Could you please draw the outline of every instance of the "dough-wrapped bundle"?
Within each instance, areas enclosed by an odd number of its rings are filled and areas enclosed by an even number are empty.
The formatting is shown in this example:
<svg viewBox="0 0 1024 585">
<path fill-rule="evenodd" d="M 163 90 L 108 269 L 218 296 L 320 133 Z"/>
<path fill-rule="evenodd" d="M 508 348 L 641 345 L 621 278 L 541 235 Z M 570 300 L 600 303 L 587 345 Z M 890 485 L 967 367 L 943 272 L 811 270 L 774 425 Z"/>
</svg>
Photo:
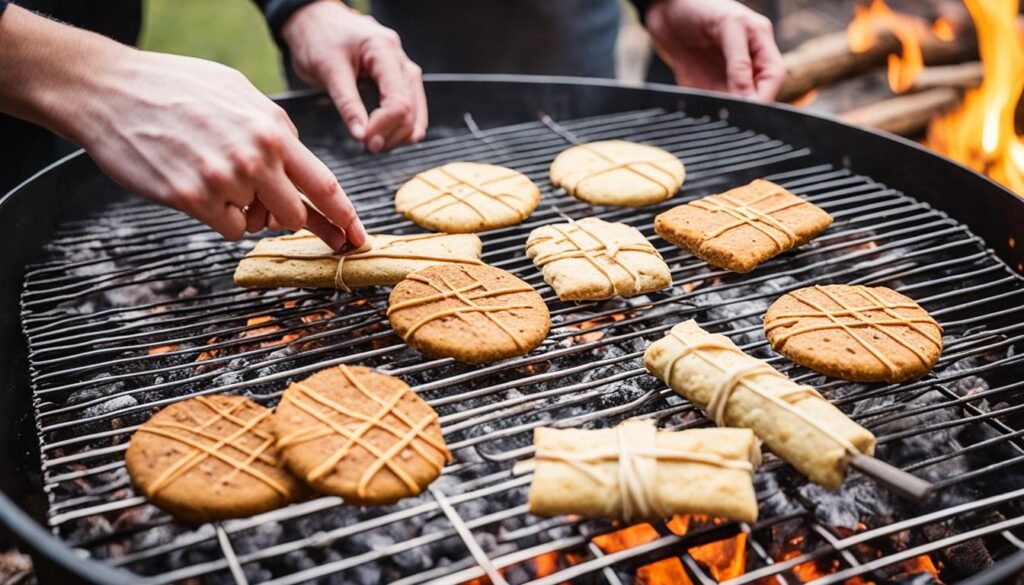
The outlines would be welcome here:
<svg viewBox="0 0 1024 585">
<path fill-rule="evenodd" d="M 622 519 L 628 521 L 663 519 L 675 514 L 705 514 L 749 522 L 756 520 L 758 508 L 752 481 L 753 468 L 761 461 L 756 438 L 749 429 L 695 429 L 676 432 L 658 431 L 651 421 L 629 420 L 612 429 L 593 430 L 538 428 L 533 432 L 536 451 L 529 501 L 530 513 L 542 516 L 569 514 Z"/>
<path fill-rule="evenodd" d="M 240 262 L 234 274 L 235 284 L 248 288 L 294 287 L 351 289 L 371 286 L 394 285 L 411 273 L 427 267 L 442 264 L 479 265 L 482 250 L 480 238 L 473 234 L 453 234 L 437 233 L 406 235 L 375 234 L 370 236 L 362 248 L 346 255 L 339 255 L 314 234 L 305 229 L 296 233 L 272 238 L 263 238 Z"/>
<path fill-rule="evenodd" d="M 830 489 L 837 489 L 844 480 L 850 454 L 873 454 L 876 439 L 871 433 L 854 422 L 812 388 L 797 384 L 764 362 L 744 353 L 726 336 L 706 332 L 690 319 L 675 326 L 666 337 L 652 344 L 645 352 L 644 362 L 649 371 L 700 408 L 719 425 L 749 428 L 776 453 L 813 481 Z"/>
</svg>

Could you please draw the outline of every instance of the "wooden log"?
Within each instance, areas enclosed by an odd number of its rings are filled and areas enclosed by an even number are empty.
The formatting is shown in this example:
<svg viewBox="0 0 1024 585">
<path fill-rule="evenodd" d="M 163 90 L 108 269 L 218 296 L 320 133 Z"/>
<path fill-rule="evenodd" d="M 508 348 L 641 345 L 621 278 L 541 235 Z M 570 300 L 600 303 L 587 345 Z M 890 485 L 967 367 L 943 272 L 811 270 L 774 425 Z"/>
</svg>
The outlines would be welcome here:
<svg viewBox="0 0 1024 585">
<path fill-rule="evenodd" d="M 807 42 L 783 55 L 787 77 L 777 97 L 778 101 L 790 101 L 798 98 L 812 89 L 860 74 L 872 68 L 885 65 L 888 55 L 900 52 L 900 43 L 890 31 L 878 31 L 876 44 L 864 52 L 855 53 L 849 47 L 845 31 L 823 35 Z M 977 42 L 972 28 L 958 32 L 954 40 L 944 41 L 929 33 L 921 39 L 922 56 L 925 63 L 931 65 L 955 63 L 977 58 Z"/>
<path fill-rule="evenodd" d="M 783 55 L 787 76 L 777 97 L 778 101 L 791 101 L 818 87 L 859 74 L 884 63 L 887 55 L 899 49 L 899 43 L 895 36 L 887 32 L 878 35 L 878 41 L 867 51 L 856 53 L 850 49 L 845 31 L 818 36 Z"/>
<path fill-rule="evenodd" d="M 956 89 L 948 87 L 940 87 L 917 93 L 902 95 L 849 111 L 839 116 L 842 120 L 852 124 L 866 126 L 904 136 L 914 135 L 924 129 L 932 117 L 956 105 L 959 101 L 961 93 Z"/>
<path fill-rule="evenodd" d="M 982 64 L 979 60 L 951 65 L 929 66 L 924 68 L 911 87 L 911 93 L 939 87 L 951 87 L 961 89 L 976 87 L 981 83 L 983 76 L 983 69 Z"/>
</svg>

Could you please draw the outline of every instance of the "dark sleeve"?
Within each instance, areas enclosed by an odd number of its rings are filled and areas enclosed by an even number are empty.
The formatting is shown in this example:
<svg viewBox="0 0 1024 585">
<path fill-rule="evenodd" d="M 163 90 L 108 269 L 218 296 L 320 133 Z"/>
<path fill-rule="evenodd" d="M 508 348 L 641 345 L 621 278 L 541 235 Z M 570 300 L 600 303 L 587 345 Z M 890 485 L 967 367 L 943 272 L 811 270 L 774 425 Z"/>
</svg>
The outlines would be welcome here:
<svg viewBox="0 0 1024 585">
<path fill-rule="evenodd" d="M 630 0 L 636 9 L 638 14 L 638 18 L 641 24 L 645 24 L 646 13 L 648 8 L 657 0 Z"/>
<path fill-rule="evenodd" d="M 281 36 L 281 28 L 290 17 L 299 9 L 317 0 L 254 0 L 255 4 L 260 8 L 263 14 L 272 35 L 279 47 L 283 49 L 287 48 Z"/>
</svg>

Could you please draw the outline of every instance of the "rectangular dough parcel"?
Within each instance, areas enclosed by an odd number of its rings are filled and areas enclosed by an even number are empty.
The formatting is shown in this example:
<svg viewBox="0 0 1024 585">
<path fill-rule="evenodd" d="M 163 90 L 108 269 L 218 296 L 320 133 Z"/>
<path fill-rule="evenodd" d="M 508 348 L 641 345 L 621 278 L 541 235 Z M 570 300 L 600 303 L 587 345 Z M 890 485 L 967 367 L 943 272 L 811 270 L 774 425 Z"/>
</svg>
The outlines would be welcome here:
<svg viewBox="0 0 1024 585">
<path fill-rule="evenodd" d="M 674 432 L 656 430 L 652 421 L 627 420 L 616 428 L 597 430 L 539 428 L 533 432 L 536 451 L 529 501 L 530 513 L 541 516 L 575 514 L 588 517 L 605 517 L 630 521 L 663 519 L 676 514 L 705 514 L 749 522 L 757 520 L 758 508 L 752 481 L 753 468 L 760 462 L 759 446 L 753 433 L 747 429 L 697 429 Z"/>
</svg>

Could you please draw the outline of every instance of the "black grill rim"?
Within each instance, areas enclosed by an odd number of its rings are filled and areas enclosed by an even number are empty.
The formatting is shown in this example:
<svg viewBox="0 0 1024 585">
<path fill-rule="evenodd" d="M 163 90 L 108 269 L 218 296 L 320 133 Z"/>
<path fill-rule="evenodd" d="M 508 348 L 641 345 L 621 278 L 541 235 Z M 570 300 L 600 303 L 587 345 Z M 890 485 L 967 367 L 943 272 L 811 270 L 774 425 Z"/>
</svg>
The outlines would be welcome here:
<svg viewBox="0 0 1024 585">
<path fill-rule="evenodd" d="M 605 79 L 503 75 L 434 74 L 425 77 L 432 122 L 457 126 L 463 113 L 446 105 L 453 100 L 472 103 L 477 120 L 487 121 L 487 115 L 502 116 L 501 108 L 515 104 L 511 111 L 544 110 L 559 119 L 672 104 L 692 115 L 717 115 L 720 110 L 728 109 L 730 123 L 769 133 L 792 144 L 809 146 L 817 156 L 886 182 L 889 186 L 908 191 L 952 216 L 980 236 L 1005 263 L 1024 273 L 1024 247 L 1009 244 L 1024 223 L 1024 199 L 972 170 L 902 138 L 846 124 L 838 120 L 780 104 L 755 104 L 720 93 L 656 84 L 627 84 Z M 122 570 L 82 558 L 43 527 L 45 500 L 33 486 L 39 485 L 39 455 L 29 400 L 27 350 L 20 323 L 20 287 L 26 266 L 40 257 L 42 245 L 59 222 L 124 195 L 124 191 L 105 179 L 83 150 L 51 164 L 0 198 L 0 233 L 6 234 L 0 266 L 0 372 L 5 383 L 0 388 L 0 443 L 9 447 L 0 450 L 0 522 L 18 538 L 33 557 L 40 582 L 133 583 L 136 577 Z M 321 91 L 299 91 L 274 96 L 303 129 L 302 114 L 311 101 L 323 99 Z M 81 194 L 83 182 L 106 181 L 106 198 L 65 198 L 72 194 Z M 971 583 L 996 583 L 998 576 L 978 575 Z M 503 123 L 516 116 L 506 114 Z M 488 111 L 479 115 L 478 106 Z"/>
</svg>

